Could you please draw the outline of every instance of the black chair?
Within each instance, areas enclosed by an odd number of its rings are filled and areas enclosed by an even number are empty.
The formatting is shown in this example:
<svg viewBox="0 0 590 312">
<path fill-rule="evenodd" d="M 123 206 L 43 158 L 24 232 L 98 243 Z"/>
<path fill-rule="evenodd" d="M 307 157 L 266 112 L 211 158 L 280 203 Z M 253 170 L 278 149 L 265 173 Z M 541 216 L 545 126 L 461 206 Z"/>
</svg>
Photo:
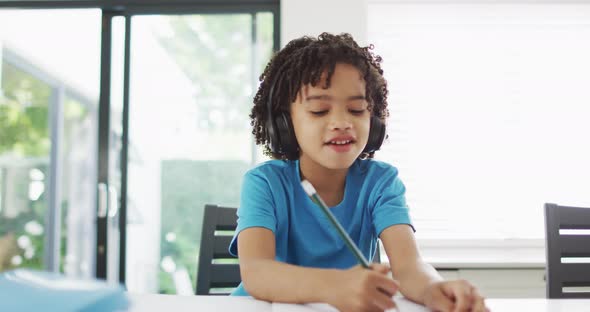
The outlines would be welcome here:
<svg viewBox="0 0 590 312">
<path fill-rule="evenodd" d="M 377 246 L 374 257 L 373 256 L 372 262 L 375 263 L 381 263 L 380 254 L 380 240 L 377 241 Z"/>
<path fill-rule="evenodd" d="M 590 291 L 570 292 L 564 292 L 562 287 L 590 287 L 590 263 L 562 263 L 562 258 L 571 258 L 590 257 L 590 235 L 560 235 L 560 229 L 590 230 L 590 208 L 566 207 L 548 203 L 545 206 L 546 246 L 547 265 L 546 269 L 547 285 L 546 289 L 548 298 L 590 298 Z"/>
<path fill-rule="evenodd" d="M 197 272 L 197 276 L 196 295 L 225 295 L 229 294 L 228 289 L 237 287 L 241 281 L 239 265 L 236 261 L 228 261 L 236 263 L 216 263 L 221 259 L 237 259 L 229 253 L 228 248 L 232 238 L 231 234 L 221 235 L 216 235 L 216 231 L 235 231 L 237 224 L 237 208 L 220 207 L 216 205 L 206 205 L 204 211 L 204 220 L 202 230 L 201 243 L 199 255 L 199 264 Z M 223 288 L 227 291 L 215 291 Z"/>
</svg>

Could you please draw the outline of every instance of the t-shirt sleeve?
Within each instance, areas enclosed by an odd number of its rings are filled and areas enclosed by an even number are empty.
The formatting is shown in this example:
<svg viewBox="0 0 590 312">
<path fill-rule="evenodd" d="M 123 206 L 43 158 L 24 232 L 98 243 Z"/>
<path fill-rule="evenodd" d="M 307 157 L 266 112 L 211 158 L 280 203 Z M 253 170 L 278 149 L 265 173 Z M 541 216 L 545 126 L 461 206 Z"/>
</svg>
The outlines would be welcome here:
<svg viewBox="0 0 590 312">
<path fill-rule="evenodd" d="M 387 169 L 385 174 L 381 177 L 379 182 L 375 184 L 375 189 L 372 191 L 375 197 L 374 201 L 372 214 L 373 222 L 377 236 L 379 236 L 383 230 L 390 226 L 398 224 L 409 224 L 415 232 L 415 230 L 412 224 L 405 198 L 405 186 L 399 178 L 396 169 L 392 167 Z"/>
<path fill-rule="evenodd" d="M 276 216 L 274 208 L 274 202 L 269 182 L 260 172 L 254 171 L 250 171 L 244 175 L 240 198 L 240 205 L 237 211 L 238 220 L 237 221 L 237 227 L 228 251 L 234 256 L 238 256 L 237 243 L 239 233 L 245 229 L 252 227 L 263 227 L 275 232 L 276 228 Z"/>
</svg>

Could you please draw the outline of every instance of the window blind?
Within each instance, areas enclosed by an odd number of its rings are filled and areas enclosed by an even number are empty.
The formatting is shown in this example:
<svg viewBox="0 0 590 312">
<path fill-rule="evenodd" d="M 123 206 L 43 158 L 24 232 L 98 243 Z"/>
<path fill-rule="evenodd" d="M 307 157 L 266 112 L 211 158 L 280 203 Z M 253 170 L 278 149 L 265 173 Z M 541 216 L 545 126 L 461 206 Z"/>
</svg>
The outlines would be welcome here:
<svg viewBox="0 0 590 312">
<path fill-rule="evenodd" d="M 368 40 L 375 45 L 375 52 L 384 58 L 383 67 L 388 81 L 390 117 L 388 121 L 389 139 L 376 157 L 397 166 L 407 189 L 407 198 L 419 238 L 436 239 L 539 239 L 544 237 L 543 203 L 548 202 L 569 205 L 590 207 L 590 56 L 590 4 L 528 3 L 483 3 L 447 2 L 415 3 L 391 1 L 368 1 Z"/>
</svg>

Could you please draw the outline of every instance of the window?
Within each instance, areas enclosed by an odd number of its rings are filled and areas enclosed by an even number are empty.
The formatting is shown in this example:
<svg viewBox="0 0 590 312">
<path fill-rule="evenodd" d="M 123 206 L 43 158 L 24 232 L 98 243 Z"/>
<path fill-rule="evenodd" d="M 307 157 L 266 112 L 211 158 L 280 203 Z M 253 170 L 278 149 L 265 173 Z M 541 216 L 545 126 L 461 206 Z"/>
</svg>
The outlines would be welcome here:
<svg viewBox="0 0 590 312">
<path fill-rule="evenodd" d="M 90 277 L 94 275 L 94 225 L 96 170 L 96 142 L 100 31 L 100 10 L 0 10 L 0 271 L 17 267 L 61 271 L 71 276 Z"/>
<path fill-rule="evenodd" d="M 372 1 L 368 6 L 369 40 L 384 59 L 383 65 L 389 88 L 390 118 L 388 122 L 389 140 L 377 157 L 396 165 L 407 188 L 407 198 L 420 239 L 475 239 L 484 240 L 529 239 L 538 240 L 544 237 L 543 202 L 554 202 L 566 205 L 590 206 L 590 121 L 590 90 L 590 40 L 590 4 L 514 3 L 412 3 L 400 1 Z"/>
<path fill-rule="evenodd" d="M 24 1 L 0 2 L 0 212 L 0 271 L 17 266 L 62 271 L 70 275 L 105 278 L 110 282 L 123 281 L 131 292 L 193 293 L 200 238 L 203 206 L 207 203 L 237 206 L 242 173 L 263 159 L 261 151 L 254 143 L 248 119 L 252 96 L 258 85 L 258 76 L 279 42 L 279 1 L 256 0 L 247 2 L 232 0 L 219 4 L 206 0 L 169 3 L 165 0 L 147 1 L 116 0 L 112 1 Z"/>
<path fill-rule="evenodd" d="M 251 133 L 249 114 L 253 96 L 258 86 L 257 78 L 271 56 L 273 44 L 273 14 L 266 12 L 255 13 L 136 16 L 132 18 L 130 85 L 129 157 L 128 202 L 131 217 L 127 229 L 127 286 L 130 291 L 186 294 L 193 294 L 205 203 L 238 207 L 242 176 L 251 166 L 262 160 Z"/>
</svg>

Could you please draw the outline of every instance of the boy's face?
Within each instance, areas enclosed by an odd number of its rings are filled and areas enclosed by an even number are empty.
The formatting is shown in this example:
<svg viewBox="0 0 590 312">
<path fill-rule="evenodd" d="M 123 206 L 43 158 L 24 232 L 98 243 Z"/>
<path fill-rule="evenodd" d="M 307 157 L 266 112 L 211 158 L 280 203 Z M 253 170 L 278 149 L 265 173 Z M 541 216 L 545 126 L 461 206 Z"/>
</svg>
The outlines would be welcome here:
<svg viewBox="0 0 590 312">
<path fill-rule="evenodd" d="M 318 86 L 313 87 L 309 85 L 303 86 L 295 102 L 291 103 L 291 115 L 295 134 L 301 150 L 300 162 L 312 162 L 329 169 L 346 169 L 356 160 L 367 144 L 370 126 L 370 113 L 367 109 L 368 104 L 365 92 L 365 83 L 360 73 L 354 66 L 347 64 L 337 64 L 328 89 L 321 88 L 325 85 L 325 72 Z"/>
</svg>

